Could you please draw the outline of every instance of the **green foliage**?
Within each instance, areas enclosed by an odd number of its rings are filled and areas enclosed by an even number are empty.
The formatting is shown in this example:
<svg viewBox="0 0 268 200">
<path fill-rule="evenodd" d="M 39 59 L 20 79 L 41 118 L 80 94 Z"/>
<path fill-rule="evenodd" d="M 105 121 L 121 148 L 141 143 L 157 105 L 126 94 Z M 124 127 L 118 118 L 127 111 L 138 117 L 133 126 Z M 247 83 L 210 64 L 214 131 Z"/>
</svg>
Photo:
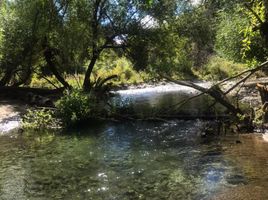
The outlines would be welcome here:
<svg viewBox="0 0 268 200">
<path fill-rule="evenodd" d="M 163 73 L 179 78 L 186 77 L 194 78 L 192 69 L 199 70 L 215 52 L 219 56 L 235 62 L 252 63 L 258 63 L 267 59 L 267 44 L 260 30 L 262 21 L 267 21 L 267 5 L 265 1 L 257 0 L 248 4 L 252 10 L 246 9 L 244 3 L 249 1 L 211 0 L 203 1 L 193 6 L 190 1 L 174 0 L 159 1 L 151 0 L 145 0 L 130 1 L 126 0 L 112 1 L 104 1 L 99 5 L 98 1 L 74 0 L 70 1 L 18 0 L 14 1 L 2 0 L 1 4 L 0 21 L 0 85 L 13 85 L 18 86 L 23 84 L 38 87 L 55 87 L 46 83 L 45 77 L 56 86 L 61 86 L 56 79 L 60 79 L 55 71 L 75 88 L 92 85 L 102 78 L 118 75 L 118 80 L 111 80 L 115 84 L 134 84 L 148 81 L 154 74 Z M 219 72 L 218 78 L 229 75 L 215 66 L 207 71 Z M 51 54 L 51 63 L 47 60 L 44 54 L 48 50 Z M 92 75 L 89 63 L 94 63 Z M 258 15 L 261 20 L 258 19 L 254 13 Z M 53 64 L 55 70 L 50 69 Z M 89 66 L 89 73 L 85 73 Z M 95 65 L 94 56 L 97 60 Z M 82 84 L 91 82 L 91 84 Z"/>
<path fill-rule="evenodd" d="M 22 124 L 23 128 L 28 129 L 40 130 L 47 129 L 51 129 L 60 128 L 60 122 L 55 116 L 55 112 L 51 110 L 45 109 L 28 109 L 26 114 L 23 117 L 23 122 Z"/>
<path fill-rule="evenodd" d="M 204 66 L 199 75 L 204 79 L 209 80 L 221 80 L 225 78 L 233 76 L 246 69 L 247 65 L 233 62 L 220 57 L 214 56 L 212 57 L 211 57 L 208 63 Z"/>
<path fill-rule="evenodd" d="M 207 62 L 207 59 L 213 50 L 215 34 L 215 17 L 212 16 L 213 10 L 203 7 L 197 7 L 190 12 L 186 12 L 181 15 L 174 20 L 170 22 L 170 24 L 175 33 L 179 35 L 180 37 L 187 38 L 188 42 L 191 47 L 190 52 L 188 49 L 187 53 L 191 56 L 190 58 L 192 61 L 195 68 L 202 66 L 203 64 Z"/>
<path fill-rule="evenodd" d="M 215 46 L 217 53 L 221 56 L 226 58 L 230 60 L 233 60 L 237 62 L 241 62 L 243 58 L 242 52 L 243 46 L 244 35 L 243 30 L 249 23 L 249 19 L 245 16 L 242 15 L 241 12 L 234 12 L 230 13 L 225 12 L 221 12 L 219 15 L 219 23 L 217 27 L 216 36 L 216 42 Z"/>
<path fill-rule="evenodd" d="M 245 4 L 233 4 L 232 9 L 228 10 L 224 10 L 219 13 L 218 18 L 219 23 L 217 27 L 216 38 L 216 43 L 215 47 L 218 54 L 223 57 L 238 62 L 244 62 L 252 65 L 256 65 L 257 63 L 265 61 L 267 57 L 267 48 L 265 42 L 265 38 L 258 29 L 260 28 L 260 20 L 265 21 L 265 8 L 261 1 L 256 1 L 249 5 L 250 9 L 246 8 Z M 257 19 L 256 14 L 258 17 Z"/>
<path fill-rule="evenodd" d="M 135 84 L 142 83 L 149 80 L 151 78 L 149 74 L 145 72 L 138 72 L 134 69 L 133 65 L 128 59 L 124 57 L 111 59 L 106 57 L 106 62 L 108 63 L 98 63 L 98 64 L 93 73 L 94 78 L 95 76 L 95 82 L 98 76 L 99 77 L 108 77 L 113 75 L 117 75 L 119 77 L 116 79 L 112 80 L 113 85 L 133 84 Z"/>
<path fill-rule="evenodd" d="M 265 14 L 268 10 L 266 11 L 264 5 L 262 1 L 256 1 L 254 2 L 253 2 L 251 7 L 252 11 L 248 11 L 250 10 L 244 8 L 243 11 L 244 15 L 248 18 L 249 22 L 247 26 L 246 25 L 242 31 L 243 35 L 244 33 L 244 37 L 242 45 L 243 45 L 242 52 L 243 58 L 245 58 L 249 64 L 255 65 L 254 64 L 262 62 L 266 60 L 268 55 L 267 48 L 267 41 L 264 41 L 267 39 L 265 35 L 261 32 L 261 25 L 259 20 L 262 20 L 264 23 L 266 19 L 265 18 Z M 257 19 L 253 12 L 256 13 L 259 19 Z"/>
<path fill-rule="evenodd" d="M 75 90 L 71 91 L 67 91 L 61 99 L 56 102 L 57 114 L 57 115 L 61 120 L 66 127 L 75 125 L 75 124 L 87 121 L 87 120 L 96 119 L 106 116 L 108 114 L 107 109 L 107 105 L 105 100 L 101 99 L 92 92 L 93 93 L 87 93 L 83 92 L 80 90 Z"/>
<path fill-rule="evenodd" d="M 162 73 L 165 73 L 172 76 L 173 75 L 188 74 L 192 75 L 191 69 L 193 65 L 193 64 L 190 58 L 190 47 L 187 38 L 183 38 L 178 36 L 179 35 L 169 33 L 169 35 L 164 38 L 160 39 L 161 37 L 160 35 L 158 39 L 160 41 L 162 41 L 157 43 L 157 48 L 152 49 L 152 50 L 149 55 L 149 62 L 152 70 L 155 71 Z"/>
<path fill-rule="evenodd" d="M 136 37 L 131 40 L 131 44 L 130 51 L 128 57 L 134 64 L 134 68 L 140 71 L 142 70 L 145 71 L 145 69 L 154 73 L 164 73 L 170 75 L 179 75 L 192 74 L 191 69 L 193 65 L 191 58 L 191 45 L 186 37 L 180 37 L 177 33 L 172 30 L 172 26 L 167 23 L 163 23 L 158 29 L 147 30 L 145 34 L 144 32 L 143 38 Z"/>
</svg>

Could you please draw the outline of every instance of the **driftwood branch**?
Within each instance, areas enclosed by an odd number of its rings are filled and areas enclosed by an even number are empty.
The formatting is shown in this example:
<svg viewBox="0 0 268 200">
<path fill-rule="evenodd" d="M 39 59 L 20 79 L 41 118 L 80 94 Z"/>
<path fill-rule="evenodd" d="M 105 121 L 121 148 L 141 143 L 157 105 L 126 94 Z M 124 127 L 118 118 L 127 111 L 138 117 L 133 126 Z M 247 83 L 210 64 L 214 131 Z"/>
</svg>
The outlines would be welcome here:
<svg viewBox="0 0 268 200">
<path fill-rule="evenodd" d="M 265 62 L 254 68 L 246 70 L 238 74 L 228 78 L 222 80 L 217 83 L 216 85 L 220 85 L 228 81 L 230 81 L 234 79 L 238 78 L 244 75 L 245 74 L 249 73 L 251 74 L 248 78 L 256 72 L 261 70 L 266 67 L 267 67 L 268 61 Z M 246 79 L 244 81 L 248 79 L 246 77 Z"/>
<path fill-rule="evenodd" d="M 219 103 L 223 106 L 230 112 L 235 115 L 239 114 L 243 114 L 242 110 L 241 110 L 233 105 L 224 94 L 217 85 L 214 85 L 209 88 L 206 88 L 198 85 L 192 82 L 181 81 L 175 80 L 170 77 L 163 75 L 162 76 L 169 81 L 179 85 L 181 85 L 193 88 L 205 94 L 207 94 L 213 98 Z"/>
<path fill-rule="evenodd" d="M 254 68 L 246 70 L 234 76 L 230 77 L 218 82 L 218 83 L 214 84 L 208 88 L 203 87 L 197 84 L 192 82 L 186 81 L 175 80 L 170 77 L 164 75 L 160 75 L 167 80 L 176 84 L 193 88 L 201 92 L 201 93 L 197 95 L 184 100 L 173 106 L 182 105 L 183 105 L 189 101 L 201 95 L 206 94 L 214 98 L 215 102 L 214 104 L 218 103 L 225 107 L 229 112 L 235 115 L 240 114 L 244 114 L 242 110 L 237 106 L 233 105 L 227 97 L 227 93 L 228 94 L 233 90 L 239 86 L 242 87 L 249 78 L 255 73 L 263 69 L 268 66 L 268 61 L 267 61 L 263 63 Z M 238 77 L 243 77 L 230 87 L 230 88 L 225 91 L 220 90 L 220 85 L 232 80 L 235 79 L 240 78 Z"/>
<path fill-rule="evenodd" d="M 229 93 L 233 90 L 238 86 L 243 83 L 246 83 L 244 82 L 252 76 L 252 75 L 258 71 L 262 70 L 263 68 L 267 67 L 268 63 L 268 61 L 265 62 L 258 66 L 252 69 L 246 70 L 230 78 L 229 80 L 232 79 L 237 78 L 247 73 L 249 73 L 246 76 L 241 79 L 235 84 L 224 93 L 225 95 Z M 227 81 L 227 80 L 219 82 L 221 83 L 221 84 Z M 219 86 L 219 83 L 218 84 Z"/>
</svg>

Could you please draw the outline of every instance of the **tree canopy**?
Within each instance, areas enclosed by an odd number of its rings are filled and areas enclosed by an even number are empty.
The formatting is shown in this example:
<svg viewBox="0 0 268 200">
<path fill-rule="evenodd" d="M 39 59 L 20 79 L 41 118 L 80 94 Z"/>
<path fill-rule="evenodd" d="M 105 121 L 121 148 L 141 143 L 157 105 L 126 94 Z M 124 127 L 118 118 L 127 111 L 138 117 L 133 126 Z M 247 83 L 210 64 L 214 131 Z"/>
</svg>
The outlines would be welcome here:
<svg viewBox="0 0 268 200">
<path fill-rule="evenodd" d="M 65 77 L 69 74 L 80 73 L 83 77 L 83 90 L 90 90 L 92 73 L 96 65 L 106 53 L 119 57 L 123 56 L 131 62 L 135 70 L 153 73 L 163 72 L 173 75 L 187 74 L 193 76 L 193 70 L 202 69 L 208 62 L 211 56 L 218 56 L 231 61 L 243 63 L 254 63 L 266 60 L 268 43 L 268 6 L 266 0 L 211 1 L 169 0 L 165 1 L 159 0 L 37 0 L 16 0 L 12 1 L 5 0 L 1 2 L 0 25 L 0 86 L 10 85 L 15 86 L 28 85 L 34 75 L 42 77 L 53 76 L 66 88 L 72 87 Z"/>
</svg>

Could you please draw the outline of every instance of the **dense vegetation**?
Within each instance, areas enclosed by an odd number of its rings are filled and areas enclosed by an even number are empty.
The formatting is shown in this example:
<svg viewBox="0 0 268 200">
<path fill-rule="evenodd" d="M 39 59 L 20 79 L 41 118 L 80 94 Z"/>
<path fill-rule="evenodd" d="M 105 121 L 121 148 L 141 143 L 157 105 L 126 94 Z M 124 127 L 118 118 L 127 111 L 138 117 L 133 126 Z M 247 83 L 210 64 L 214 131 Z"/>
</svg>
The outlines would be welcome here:
<svg viewBox="0 0 268 200">
<path fill-rule="evenodd" d="M 159 80 L 159 74 L 165 74 L 182 79 L 201 79 L 216 80 L 226 78 L 266 60 L 268 43 L 268 3 L 264 0 L 206 0 L 202 1 L 180 0 L 115 0 L 1 0 L 0 5 L 0 86 L 58 87 L 63 87 L 67 89 L 78 88 L 84 91 L 88 92 L 105 85 L 108 81 L 119 84 L 129 83 L 133 84 L 151 80 Z M 57 105 L 62 105 L 64 101 Z"/>
</svg>

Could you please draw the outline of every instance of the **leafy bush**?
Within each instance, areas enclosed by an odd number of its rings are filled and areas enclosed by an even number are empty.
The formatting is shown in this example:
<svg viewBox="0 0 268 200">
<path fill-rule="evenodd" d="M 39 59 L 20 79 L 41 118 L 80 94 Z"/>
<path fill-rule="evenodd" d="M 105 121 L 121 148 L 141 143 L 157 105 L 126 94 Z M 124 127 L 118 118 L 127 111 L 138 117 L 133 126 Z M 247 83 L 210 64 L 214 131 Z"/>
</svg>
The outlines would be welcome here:
<svg viewBox="0 0 268 200">
<path fill-rule="evenodd" d="M 159 46 L 157 48 L 153 48 L 150 52 L 148 56 L 149 56 L 150 69 L 157 73 L 162 73 L 166 74 L 170 76 L 180 77 L 191 76 L 193 75 L 192 71 L 193 63 L 190 56 L 191 52 L 191 46 L 188 39 L 184 37 L 180 37 L 176 34 L 169 34 L 169 36 L 162 38 L 161 36 L 157 40 Z"/>
<path fill-rule="evenodd" d="M 107 105 L 105 101 L 106 100 L 102 100 L 92 93 L 86 93 L 79 90 L 74 90 L 72 91 L 67 91 L 61 99 L 56 102 L 57 114 L 57 115 L 62 121 L 63 125 L 68 127 L 69 126 L 75 125 L 77 123 L 83 122 L 89 120 L 93 118 L 96 119 L 101 117 L 107 115 Z"/>
<path fill-rule="evenodd" d="M 257 24 L 259 23 L 254 15 L 248 9 L 242 8 L 238 6 L 230 12 L 220 12 L 218 16 L 219 23 L 216 29 L 215 48 L 217 52 L 220 56 L 224 57 L 230 60 L 234 60 L 235 62 L 239 62 L 243 61 L 253 65 L 259 62 L 265 62 L 267 55 L 267 49 L 265 46 L 265 42 L 260 32 L 261 31 L 256 31 Z M 263 5 L 256 2 L 256 4 L 253 8 L 254 12 L 258 13 L 258 15 L 264 17 L 264 9 Z"/>
<path fill-rule="evenodd" d="M 73 90 L 71 91 L 66 91 L 64 95 L 56 102 L 56 108 L 52 110 L 50 109 L 44 109 L 28 110 L 26 114 L 23 117 L 23 128 L 39 130 L 44 129 L 67 128 L 75 125 L 80 123 L 87 122 L 92 119 L 98 119 L 107 117 L 114 110 L 108 107 L 108 100 L 107 96 L 99 94 L 93 90 L 89 93 L 86 93 L 80 90 Z"/>
</svg>

